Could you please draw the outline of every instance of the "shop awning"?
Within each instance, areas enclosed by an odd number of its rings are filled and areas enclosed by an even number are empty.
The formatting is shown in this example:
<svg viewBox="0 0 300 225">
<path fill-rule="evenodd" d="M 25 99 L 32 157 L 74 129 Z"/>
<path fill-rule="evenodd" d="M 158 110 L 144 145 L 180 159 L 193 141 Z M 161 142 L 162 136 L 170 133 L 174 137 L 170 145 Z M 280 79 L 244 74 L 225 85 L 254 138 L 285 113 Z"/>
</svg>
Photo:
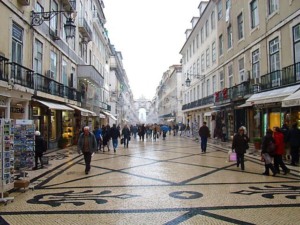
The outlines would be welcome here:
<svg viewBox="0 0 300 225">
<path fill-rule="evenodd" d="M 62 104 L 54 103 L 45 101 L 37 100 L 35 101 L 39 102 L 44 105 L 48 107 L 49 109 L 60 110 L 74 111 L 74 109 Z"/>
<path fill-rule="evenodd" d="M 282 107 L 289 107 L 296 106 L 300 106 L 300 90 L 297 91 L 284 99 L 283 99 L 282 103 Z"/>
<path fill-rule="evenodd" d="M 236 107 L 239 108 L 250 107 L 254 105 L 250 103 L 252 102 L 247 102 L 243 104 Z"/>
<path fill-rule="evenodd" d="M 114 120 L 116 121 L 117 120 L 111 113 L 104 111 L 103 112 L 104 114 L 110 117 Z"/>
<path fill-rule="evenodd" d="M 68 104 L 68 106 L 72 107 L 72 108 L 80 111 L 82 116 L 97 116 L 97 115 L 96 113 L 86 109 L 73 105 Z"/>
<path fill-rule="evenodd" d="M 246 103 L 250 103 L 251 105 L 264 104 L 269 103 L 282 102 L 285 98 L 293 93 L 299 89 L 300 85 L 293 85 L 295 86 L 284 87 L 286 88 L 281 88 L 269 91 L 263 92 L 258 93 L 253 95 L 248 99 L 247 99 Z"/>
<path fill-rule="evenodd" d="M 105 119 L 106 118 L 105 114 L 101 113 L 99 115 L 100 118 Z"/>
<path fill-rule="evenodd" d="M 211 117 L 212 111 L 209 112 L 205 112 L 204 115 L 205 116 L 209 117 L 210 115 Z"/>
</svg>

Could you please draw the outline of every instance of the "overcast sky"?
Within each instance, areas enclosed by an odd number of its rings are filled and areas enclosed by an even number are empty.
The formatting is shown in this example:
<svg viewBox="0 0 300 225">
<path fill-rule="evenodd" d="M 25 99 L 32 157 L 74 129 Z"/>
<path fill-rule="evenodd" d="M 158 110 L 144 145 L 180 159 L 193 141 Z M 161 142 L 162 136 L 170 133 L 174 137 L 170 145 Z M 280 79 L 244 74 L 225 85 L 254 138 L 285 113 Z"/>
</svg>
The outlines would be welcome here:
<svg viewBox="0 0 300 225">
<path fill-rule="evenodd" d="M 108 34 L 111 42 L 117 50 L 122 52 L 124 68 L 129 79 L 129 83 L 135 99 L 143 96 L 149 99 L 153 99 L 157 87 L 162 77 L 163 73 L 169 69 L 169 66 L 180 63 L 181 57 L 179 53 L 185 41 L 185 33 L 186 29 L 191 28 L 191 20 L 193 16 L 199 16 L 198 6 L 201 0 L 104 0 L 104 12 L 107 22 L 105 26 L 108 30 Z"/>
</svg>

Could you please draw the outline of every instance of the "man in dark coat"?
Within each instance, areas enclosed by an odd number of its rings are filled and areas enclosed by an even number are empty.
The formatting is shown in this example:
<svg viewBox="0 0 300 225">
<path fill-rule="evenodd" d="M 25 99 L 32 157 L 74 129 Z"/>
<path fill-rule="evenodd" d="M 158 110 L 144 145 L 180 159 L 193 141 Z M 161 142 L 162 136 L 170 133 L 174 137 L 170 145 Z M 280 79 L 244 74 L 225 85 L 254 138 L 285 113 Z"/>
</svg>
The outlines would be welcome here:
<svg viewBox="0 0 300 225">
<path fill-rule="evenodd" d="M 243 170 L 245 169 L 244 162 L 244 154 L 246 153 L 247 145 L 248 141 L 249 143 L 249 139 L 248 137 L 245 133 L 245 131 L 243 127 L 240 127 L 237 134 L 236 133 L 233 139 L 232 146 L 232 150 L 236 150 L 235 151 L 237 155 L 237 166 L 238 168 L 240 163 L 241 165 L 241 169 Z"/>
<path fill-rule="evenodd" d="M 207 144 L 207 140 L 210 135 L 210 133 L 209 129 L 206 125 L 206 122 L 203 122 L 203 125 L 200 127 L 199 131 L 199 135 L 201 139 L 201 147 L 202 153 L 206 153 Z"/>
<path fill-rule="evenodd" d="M 118 138 L 120 138 L 121 134 L 120 136 L 120 131 L 117 127 L 116 124 L 113 124 L 113 126 L 110 131 L 110 135 L 112 139 L 113 144 L 114 152 L 116 152 L 116 149 L 118 145 Z"/>
<path fill-rule="evenodd" d="M 128 149 L 128 144 L 130 139 L 130 135 L 131 135 L 130 131 L 127 125 L 126 124 L 122 130 L 122 134 L 124 139 L 124 148 L 127 147 Z"/>
<path fill-rule="evenodd" d="M 44 153 L 46 149 L 45 148 L 45 142 L 43 138 L 40 133 L 40 131 L 35 131 L 35 167 L 33 167 L 33 171 L 34 170 L 38 169 L 38 160 L 40 160 L 41 166 L 42 169 L 43 167 L 43 160 L 42 162 L 43 151 Z"/>
<path fill-rule="evenodd" d="M 87 126 L 85 127 L 84 128 L 84 132 L 80 134 L 78 142 L 78 153 L 82 152 L 83 153 L 86 167 L 85 169 L 85 173 L 88 174 L 90 170 L 90 166 L 92 154 L 96 151 L 97 147 L 97 144 L 95 136 L 92 132 L 89 131 L 89 127 Z"/>
<path fill-rule="evenodd" d="M 290 144 L 291 152 L 291 164 L 292 166 L 296 166 L 299 162 L 299 155 L 300 137 L 300 131 L 298 128 L 296 122 L 294 125 L 293 123 L 291 130 L 289 131 L 287 139 Z"/>
</svg>

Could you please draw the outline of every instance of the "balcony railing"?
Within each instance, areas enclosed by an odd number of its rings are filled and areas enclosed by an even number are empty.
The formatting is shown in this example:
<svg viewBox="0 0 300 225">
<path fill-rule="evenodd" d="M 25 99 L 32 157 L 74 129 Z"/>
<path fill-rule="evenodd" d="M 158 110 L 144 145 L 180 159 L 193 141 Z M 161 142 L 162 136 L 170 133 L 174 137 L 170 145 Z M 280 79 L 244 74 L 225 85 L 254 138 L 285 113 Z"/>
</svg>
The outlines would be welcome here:
<svg viewBox="0 0 300 225">
<path fill-rule="evenodd" d="M 7 66 L 8 59 L 0 55 L 0 80 L 7 81 L 8 81 L 8 68 L 7 70 L 8 64 Z"/>
<path fill-rule="evenodd" d="M 78 23 L 78 28 L 81 33 L 82 33 L 83 37 L 89 38 L 88 39 L 90 42 L 92 39 L 92 31 L 87 22 L 85 19 L 86 18 L 79 18 Z"/>
<path fill-rule="evenodd" d="M 214 100 L 214 95 L 211 95 L 206 97 L 192 102 L 184 105 L 182 106 L 182 110 L 185 110 L 194 108 L 210 104 L 212 104 Z"/>
<path fill-rule="evenodd" d="M 261 90 L 271 89 L 274 88 L 282 86 L 282 70 L 277 70 L 272 72 L 271 72 L 262 76 L 261 77 Z"/>
<path fill-rule="evenodd" d="M 36 79 L 36 83 L 35 87 L 37 91 L 40 91 L 46 93 L 64 98 L 67 98 L 71 100 L 77 101 L 81 101 L 81 94 L 75 88 L 71 88 L 60 83 L 50 78 L 44 76 L 40 74 L 36 73 L 35 75 Z"/>
<path fill-rule="evenodd" d="M 33 80 L 34 71 L 27 68 L 17 63 L 13 62 L 6 63 L 10 69 L 11 73 L 10 78 L 11 79 L 13 80 L 14 84 L 19 84 L 19 85 L 33 89 L 34 87 L 34 78 Z"/>
<path fill-rule="evenodd" d="M 300 80 L 300 62 L 299 62 L 292 65 L 286 67 L 282 69 L 282 85 L 287 85 L 299 82 Z"/>
</svg>

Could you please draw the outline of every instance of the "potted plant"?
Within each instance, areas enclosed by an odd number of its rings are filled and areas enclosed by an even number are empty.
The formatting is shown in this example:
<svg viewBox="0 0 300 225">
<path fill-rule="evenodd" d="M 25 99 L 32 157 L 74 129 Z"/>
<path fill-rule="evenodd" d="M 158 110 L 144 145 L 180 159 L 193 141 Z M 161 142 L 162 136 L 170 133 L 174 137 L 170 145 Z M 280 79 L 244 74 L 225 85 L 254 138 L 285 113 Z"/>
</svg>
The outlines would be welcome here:
<svg viewBox="0 0 300 225">
<path fill-rule="evenodd" d="M 65 137 L 60 137 L 60 139 L 58 141 L 58 147 L 62 149 L 66 147 L 67 147 L 68 141 L 69 140 Z"/>
<path fill-rule="evenodd" d="M 253 140 L 254 146 L 256 150 L 260 150 L 261 148 L 261 141 L 262 141 L 261 137 L 254 137 Z"/>
</svg>

